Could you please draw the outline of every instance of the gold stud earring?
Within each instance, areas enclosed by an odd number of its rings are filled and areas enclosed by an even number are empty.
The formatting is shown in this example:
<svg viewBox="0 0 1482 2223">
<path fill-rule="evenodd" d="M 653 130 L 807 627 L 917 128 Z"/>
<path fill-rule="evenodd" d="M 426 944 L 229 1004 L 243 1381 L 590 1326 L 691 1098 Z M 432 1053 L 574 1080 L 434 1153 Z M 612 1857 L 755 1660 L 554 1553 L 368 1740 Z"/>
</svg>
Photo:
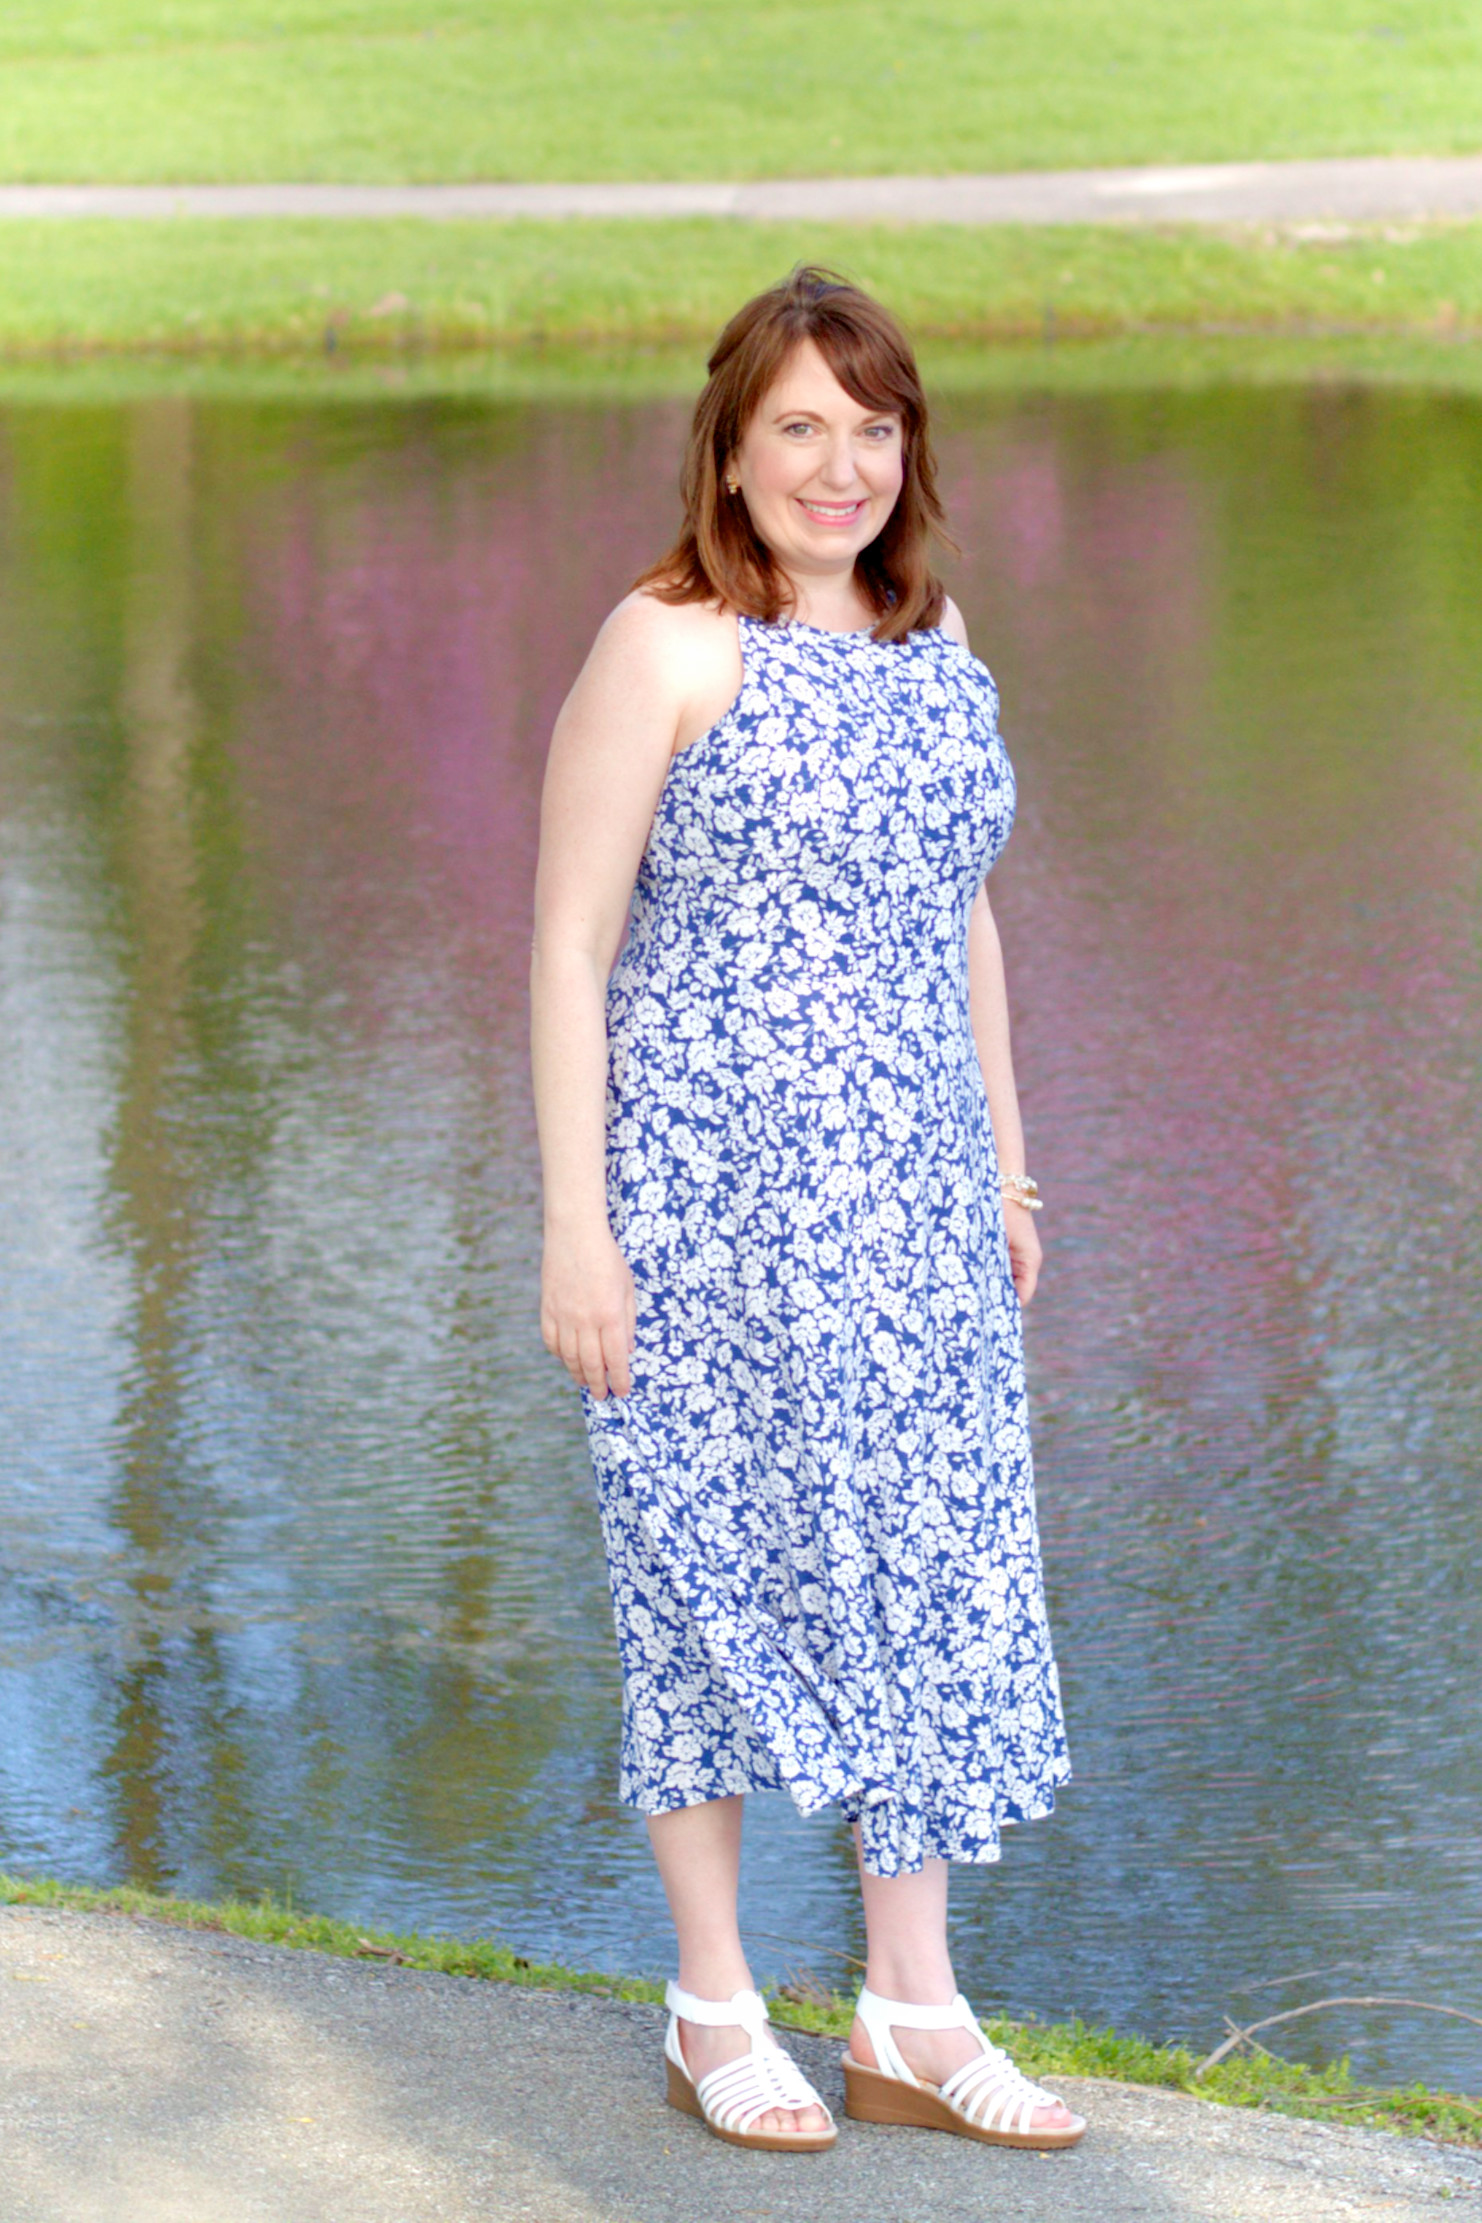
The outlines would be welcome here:
<svg viewBox="0 0 1482 2223">
<path fill-rule="evenodd" d="M 733 478 L 725 481 L 727 492 L 733 495 L 739 492 L 740 482 Z"/>
</svg>

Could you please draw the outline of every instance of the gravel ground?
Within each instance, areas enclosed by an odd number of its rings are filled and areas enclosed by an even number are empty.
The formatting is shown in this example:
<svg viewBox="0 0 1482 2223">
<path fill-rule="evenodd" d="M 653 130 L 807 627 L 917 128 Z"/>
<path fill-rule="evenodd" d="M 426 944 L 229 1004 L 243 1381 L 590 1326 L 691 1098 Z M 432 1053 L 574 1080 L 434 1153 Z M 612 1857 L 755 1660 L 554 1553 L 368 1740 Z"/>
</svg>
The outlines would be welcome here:
<svg viewBox="0 0 1482 2223">
<path fill-rule="evenodd" d="M 659 2010 L 354 1962 L 114 1916 L 7 1907 L 0 1921 L 0 2223 L 559 2223 L 986 2223 L 1335 2223 L 1340 2217 L 1423 2223 L 1482 2204 L 1482 2156 L 1393 2136 L 1233 2111 L 1175 2094 L 1069 2078 L 1059 2087 L 1092 2125 L 1076 2152 L 1046 2157 L 986 2148 L 935 2134 L 845 2124 L 837 2149 L 820 2156 L 774 2156 L 730 2150 L 662 2103 Z M 789 2040 L 832 2104 L 842 2104 L 836 2041 Z"/>
</svg>

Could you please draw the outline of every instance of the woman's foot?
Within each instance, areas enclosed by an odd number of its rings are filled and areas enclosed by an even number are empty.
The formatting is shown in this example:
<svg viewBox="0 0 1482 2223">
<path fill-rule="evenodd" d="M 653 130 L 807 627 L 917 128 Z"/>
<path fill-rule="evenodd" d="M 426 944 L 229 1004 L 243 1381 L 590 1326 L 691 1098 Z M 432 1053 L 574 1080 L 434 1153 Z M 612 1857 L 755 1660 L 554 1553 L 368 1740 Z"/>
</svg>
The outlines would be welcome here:
<svg viewBox="0 0 1482 2223">
<path fill-rule="evenodd" d="M 894 2042 L 913 2075 L 937 2087 L 982 2052 L 981 2044 L 971 2031 L 961 2027 L 927 2031 L 892 2025 Z M 1058 2100 L 1053 2105 L 1035 2107 L 1029 2126 L 1031 2133 L 1072 2131 L 1080 2121 Z M 848 2053 L 865 2068 L 876 2068 L 880 2066 L 863 2021 L 856 2016 L 851 2029 Z"/>
<path fill-rule="evenodd" d="M 751 2051 L 751 2035 L 739 2024 L 712 2027 L 679 2019 L 680 2048 L 689 2074 L 696 2087 L 708 2073 Z M 750 2126 L 755 2131 L 769 2133 L 825 2131 L 831 2121 L 823 2107 L 811 2105 L 799 2109 L 771 2109 Z"/>
</svg>

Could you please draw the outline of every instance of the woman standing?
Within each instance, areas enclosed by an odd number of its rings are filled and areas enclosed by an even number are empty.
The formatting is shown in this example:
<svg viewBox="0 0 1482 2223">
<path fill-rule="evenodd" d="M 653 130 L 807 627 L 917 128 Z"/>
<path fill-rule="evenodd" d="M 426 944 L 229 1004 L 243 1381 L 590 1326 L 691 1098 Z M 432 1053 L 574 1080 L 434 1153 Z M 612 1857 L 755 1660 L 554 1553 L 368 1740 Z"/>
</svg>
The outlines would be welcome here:
<svg viewBox="0 0 1482 2223">
<path fill-rule="evenodd" d="M 1085 2126 L 987 2043 L 955 1985 L 946 1940 L 948 1863 L 997 1859 L 1001 1823 L 1046 1815 L 1069 1772 L 1042 1590 L 1025 1407 L 1020 1307 L 1032 1295 L 1040 1256 L 1012 1073 L 1002 959 L 983 883 L 1012 823 L 1013 777 L 996 730 L 996 693 L 927 560 L 941 518 L 920 379 L 903 333 L 878 303 L 828 273 L 803 268 L 737 313 L 717 344 L 688 445 L 682 537 L 608 619 L 556 724 L 544 797 L 533 976 L 534 1065 L 545 1187 L 542 1335 L 580 1385 L 603 1514 L 624 1679 L 623 1798 L 645 1812 L 680 1946 L 666 2049 L 670 2098 L 736 2143 L 813 2150 L 837 2135 L 827 2109 L 770 2033 L 740 1945 L 736 1909 L 743 1794 L 785 1787 L 804 1813 L 836 1804 L 855 1828 L 868 1936 L 867 1975 L 845 2060 L 848 2113 L 1033 2147 L 1072 2144 Z"/>
</svg>

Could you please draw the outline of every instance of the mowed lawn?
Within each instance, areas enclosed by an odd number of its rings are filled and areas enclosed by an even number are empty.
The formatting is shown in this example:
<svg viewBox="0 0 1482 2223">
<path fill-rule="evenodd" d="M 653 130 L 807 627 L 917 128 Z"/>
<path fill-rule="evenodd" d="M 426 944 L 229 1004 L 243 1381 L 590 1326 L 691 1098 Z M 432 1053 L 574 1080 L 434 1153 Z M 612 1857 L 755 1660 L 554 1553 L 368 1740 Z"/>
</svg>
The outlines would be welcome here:
<svg viewBox="0 0 1482 2223">
<path fill-rule="evenodd" d="M 0 178 L 15 181 L 638 179 L 943 171 L 1482 149 L 1482 0 L 873 0 L 490 0 L 8 0 L 0 13 Z"/>
<path fill-rule="evenodd" d="M 654 5 L 654 0 L 195 0 L 9 0 L 0 12 L 0 181 L 114 181 L 740 178 L 787 174 L 923 172 L 1482 149 L 1482 0 L 807 0 Z M 724 223 L 504 224 L 214 222 L 0 222 L 0 352 L 359 353 L 548 341 L 703 342 L 740 298 L 802 258 L 826 259 L 882 291 L 922 334 L 994 338 L 1192 329 L 1470 334 L 1482 328 L 1482 226 L 1373 227 L 1359 232 L 894 228 Z"/>
</svg>

